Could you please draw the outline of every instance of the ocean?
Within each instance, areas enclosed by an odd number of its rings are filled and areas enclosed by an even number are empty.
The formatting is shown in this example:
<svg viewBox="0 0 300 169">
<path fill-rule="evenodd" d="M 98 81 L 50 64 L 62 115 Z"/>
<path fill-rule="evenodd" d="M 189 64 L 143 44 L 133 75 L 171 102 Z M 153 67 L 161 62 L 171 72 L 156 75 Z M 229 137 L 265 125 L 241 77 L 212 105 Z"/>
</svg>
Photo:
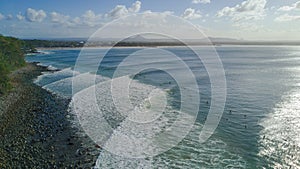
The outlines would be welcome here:
<svg viewBox="0 0 300 169">
<path fill-rule="evenodd" d="M 79 119 L 85 118 L 93 120 L 86 124 L 81 123 L 84 127 L 90 128 L 99 127 L 98 123 L 102 123 L 91 107 L 89 100 L 95 98 L 102 116 L 107 120 L 110 127 L 100 125 L 103 131 L 97 134 L 90 130 L 86 131 L 92 139 L 100 137 L 107 149 L 102 150 L 97 160 L 95 168 L 250 168 L 300 168 L 300 47 L 288 46 L 220 46 L 215 48 L 223 65 L 226 81 L 226 100 L 224 110 L 217 128 L 210 138 L 203 143 L 199 142 L 199 135 L 207 118 L 212 101 L 212 81 L 204 63 L 190 50 L 184 47 L 169 47 L 150 50 L 143 48 L 114 48 L 108 51 L 99 66 L 99 56 L 106 52 L 105 48 L 94 48 L 86 49 L 84 57 L 78 58 L 81 49 L 44 50 L 37 54 L 25 57 L 28 62 L 36 62 L 56 71 L 46 72 L 35 80 L 36 84 L 61 97 L 72 98 L 70 105 L 70 112 L 79 115 Z M 195 116 L 195 120 L 189 131 L 185 132 L 188 127 L 179 125 L 178 135 L 186 136 L 168 149 L 152 156 L 144 152 L 156 152 L 147 138 L 153 137 L 153 133 L 161 133 L 174 124 L 177 118 L 189 120 L 190 116 Z M 176 78 L 184 78 L 188 73 L 192 73 L 195 78 L 199 91 L 199 107 L 197 114 L 180 116 L 182 97 L 181 89 Z M 116 84 L 116 98 L 124 97 L 119 93 L 126 91 L 125 82 L 130 81 L 129 101 L 141 111 L 147 112 L 149 106 L 153 105 L 159 108 L 166 107 L 161 114 L 151 113 L 160 117 L 147 117 L 137 114 L 129 120 L 127 115 L 122 114 L 122 110 L 116 110 L 113 105 L 114 101 L 110 93 L 112 81 Z M 212 51 L 207 47 L 196 47 L 197 53 L 208 58 L 207 64 L 214 66 L 215 60 L 209 60 Z M 178 57 L 180 61 L 168 58 L 161 50 L 172 53 Z M 129 137 L 145 138 L 127 142 L 122 139 L 124 134 Z M 193 82 L 181 80 L 185 88 L 191 88 Z M 142 120 L 148 118 L 152 120 L 139 124 L 133 124 L 133 120 Z M 137 56 L 123 64 L 122 63 L 132 52 Z M 188 68 L 188 71 L 178 65 L 182 60 Z M 120 103 L 126 111 L 128 102 Z M 197 104 L 197 99 L 189 101 L 190 105 Z M 186 107 L 187 113 L 193 110 L 193 106 Z M 159 147 L 171 146 L 158 142 Z M 169 142 L 174 137 L 167 135 L 166 138 Z M 133 75 L 131 70 L 142 70 Z M 128 153 L 138 158 L 127 158 Z M 81 65 L 77 66 L 80 59 Z M 147 99 L 150 94 L 151 98 Z"/>
</svg>

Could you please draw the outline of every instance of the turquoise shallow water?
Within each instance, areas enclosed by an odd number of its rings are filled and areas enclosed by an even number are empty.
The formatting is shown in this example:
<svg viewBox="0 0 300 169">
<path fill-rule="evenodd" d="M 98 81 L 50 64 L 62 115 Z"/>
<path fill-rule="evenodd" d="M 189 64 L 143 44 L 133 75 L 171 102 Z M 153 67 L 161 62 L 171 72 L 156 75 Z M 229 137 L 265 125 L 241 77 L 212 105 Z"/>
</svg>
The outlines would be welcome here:
<svg viewBox="0 0 300 169">
<path fill-rule="evenodd" d="M 191 51 L 183 47 L 169 48 L 165 49 L 179 56 L 189 67 L 196 77 L 200 92 L 200 107 L 195 125 L 191 131 L 177 146 L 166 152 L 152 158 L 140 159 L 128 159 L 116 156 L 106 151 L 101 152 L 96 167 L 103 168 L 107 167 L 140 168 L 262 168 L 300 168 L 300 85 L 300 47 L 293 47 L 284 46 L 280 47 L 217 47 L 217 51 L 223 64 L 226 76 L 227 88 L 227 95 L 225 109 L 218 128 L 209 140 L 202 144 L 198 143 L 198 136 L 206 119 L 211 101 L 211 86 L 209 76 L 203 65 Z M 116 48 L 109 51 L 98 68 L 99 53 L 104 52 L 104 49 L 88 49 L 83 64 L 77 72 L 72 71 L 81 50 L 47 50 L 40 54 L 27 56 L 27 62 L 39 62 L 44 65 L 61 70 L 54 73 L 47 73 L 37 78 L 36 83 L 46 89 L 64 97 L 74 97 L 75 94 L 96 84 L 110 80 L 115 69 L 129 54 L 144 49 L 142 48 Z M 133 96 L 137 98 L 144 98 L 139 92 L 151 90 L 157 88 L 167 92 L 169 109 L 165 113 L 164 117 L 169 122 L 164 125 L 170 125 L 179 108 L 180 93 L 175 81 L 167 74 L 158 70 L 148 69 L 135 76 Z M 108 146 L 114 143 L 114 137 L 118 137 L 118 132 L 131 132 L 133 127 L 122 118 L 117 118 L 118 114 L 114 114 L 111 121 L 111 125 L 115 126 L 115 133 L 107 141 Z M 155 64 L 165 65 L 169 69 L 180 75 L 183 70 L 169 66 L 171 61 L 162 59 L 153 52 L 146 52 L 141 54 L 140 59 L 144 59 L 148 57 L 155 57 Z M 105 94 L 105 86 L 101 86 L 99 99 L 106 115 L 110 113 L 109 107 L 110 103 Z M 211 55 L 210 50 L 204 47 L 196 48 L 201 55 Z M 74 77 L 80 84 L 72 93 L 72 81 Z M 128 68 L 141 66 L 137 58 Z M 132 148 L 127 144 L 124 148 L 120 147 L 120 151 L 125 151 Z M 147 130 L 141 127 L 143 134 L 147 135 Z M 92 74 L 98 73 L 96 80 Z M 138 104 L 141 99 L 133 100 Z M 127 70 L 125 65 L 124 76 Z"/>
</svg>

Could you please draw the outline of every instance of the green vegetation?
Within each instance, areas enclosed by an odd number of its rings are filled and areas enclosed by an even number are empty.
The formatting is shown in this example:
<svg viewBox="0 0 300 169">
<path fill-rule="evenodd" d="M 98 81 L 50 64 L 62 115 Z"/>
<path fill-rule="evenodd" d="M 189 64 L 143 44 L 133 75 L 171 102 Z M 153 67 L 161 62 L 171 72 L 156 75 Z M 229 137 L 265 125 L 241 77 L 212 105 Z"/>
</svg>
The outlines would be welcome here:
<svg viewBox="0 0 300 169">
<path fill-rule="evenodd" d="M 10 72 L 25 65 L 24 54 L 26 51 L 30 51 L 30 47 L 27 45 L 22 41 L 16 38 L 10 37 L 5 37 L 1 35 L 0 36 L 0 95 L 3 94 L 8 91 L 11 87 L 10 81 L 9 80 L 9 76 L 8 76 Z"/>
<path fill-rule="evenodd" d="M 42 47 L 46 48 L 61 47 L 83 47 L 84 45 L 84 43 L 83 42 L 75 41 L 65 41 L 49 40 L 40 40 L 34 39 L 32 40 L 24 40 L 25 44 L 32 48 Z M 31 53 L 33 53 L 32 51 Z"/>
</svg>

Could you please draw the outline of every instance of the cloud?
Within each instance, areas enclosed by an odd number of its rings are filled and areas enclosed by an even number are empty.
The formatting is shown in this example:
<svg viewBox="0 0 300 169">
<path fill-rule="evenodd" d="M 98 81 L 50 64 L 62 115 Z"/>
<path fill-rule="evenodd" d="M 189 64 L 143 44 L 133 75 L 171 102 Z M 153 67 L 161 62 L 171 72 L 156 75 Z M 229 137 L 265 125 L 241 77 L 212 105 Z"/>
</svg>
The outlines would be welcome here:
<svg viewBox="0 0 300 169">
<path fill-rule="evenodd" d="M 16 15 L 16 17 L 19 21 L 24 20 L 25 17 L 20 13 Z"/>
<path fill-rule="evenodd" d="M 83 24 L 85 24 L 92 27 L 98 25 L 102 17 L 102 15 L 101 14 L 97 15 L 91 10 L 89 10 L 85 12 L 82 16 L 82 20 Z M 77 22 L 79 21 L 77 18 Z"/>
<path fill-rule="evenodd" d="M 147 10 L 142 13 L 144 15 L 142 16 L 147 16 L 147 14 L 151 15 L 152 16 L 158 15 L 162 17 L 164 17 L 168 15 L 172 15 L 175 13 L 173 11 L 169 11 L 159 12 L 152 12 L 151 10 Z"/>
<path fill-rule="evenodd" d="M 34 9 L 30 8 L 28 8 L 26 12 L 26 19 L 31 22 L 41 22 L 45 19 L 47 15 L 46 14 L 43 10 L 38 10 L 38 11 Z"/>
<path fill-rule="evenodd" d="M 127 10 L 130 12 L 135 12 L 135 13 L 140 11 L 141 7 L 141 2 L 140 1 L 136 1 L 136 2 L 132 4 L 132 6 Z"/>
<path fill-rule="evenodd" d="M 56 23 L 63 23 L 67 22 L 70 17 L 56 12 L 51 12 L 50 14 L 51 22 Z"/>
<path fill-rule="evenodd" d="M 122 5 L 118 5 L 108 13 L 107 12 L 106 17 L 114 19 L 120 18 L 120 17 L 128 15 L 128 11 L 126 7 L 127 6 Z"/>
<path fill-rule="evenodd" d="M 232 19 L 232 21 L 236 22 L 250 20 L 259 20 L 264 18 L 265 14 L 265 9 L 267 1 L 265 0 L 246 0 L 241 3 L 242 4 L 237 4 L 236 6 L 232 7 L 226 7 L 221 10 L 217 12 L 217 17 L 231 17 Z"/>
<path fill-rule="evenodd" d="M 261 25 L 257 25 L 252 23 L 247 22 L 237 23 L 239 22 L 235 23 L 234 22 L 233 26 L 237 27 L 239 31 L 246 32 L 244 31 L 257 32 L 262 30 L 265 28 Z"/>
<path fill-rule="evenodd" d="M 13 15 L 10 14 L 6 16 L 7 21 L 8 20 L 12 20 L 13 19 Z"/>
<path fill-rule="evenodd" d="M 70 27 L 74 27 L 73 28 L 80 25 L 83 25 L 82 21 L 80 17 L 74 17 L 76 18 L 68 19 L 68 21 L 64 22 L 64 26 Z M 86 23 L 85 26 L 87 25 Z"/>
<path fill-rule="evenodd" d="M 201 15 L 199 10 L 195 11 L 197 10 L 191 8 L 187 8 L 184 12 L 181 17 L 185 19 L 191 19 L 189 20 L 193 19 L 197 19 L 202 17 L 202 15 Z"/>
<path fill-rule="evenodd" d="M 68 16 L 63 15 L 56 12 L 52 12 L 50 15 L 52 23 L 64 23 L 64 25 L 66 25 L 70 27 L 81 26 L 85 26 L 94 27 L 100 25 L 104 22 L 109 21 L 109 19 L 116 19 L 127 15 L 132 13 L 136 13 L 140 11 L 142 2 L 138 1 L 136 1 L 128 8 L 123 5 L 118 5 L 110 11 L 107 13 L 103 15 L 99 14 L 95 14 L 95 12 L 91 10 L 86 11 L 81 17 L 77 17 L 73 18 L 73 19 Z"/>
<path fill-rule="evenodd" d="M 4 19 L 5 18 L 4 15 L 3 16 L 0 12 L 0 20 Z"/>
<path fill-rule="evenodd" d="M 208 0 L 193 0 L 192 3 L 195 4 L 199 4 L 200 3 L 204 4 L 208 4 L 212 1 Z"/>
<path fill-rule="evenodd" d="M 290 6 L 283 6 L 278 9 L 278 11 L 289 11 L 296 10 L 300 10 L 300 1 L 299 1 L 295 3 Z"/>
<path fill-rule="evenodd" d="M 280 16 L 279 16 L 276 18 L 275 19 L 276 22 L 283 22 L 294 21 L 299 20 L 300 22 L 300 15 L 293 15 L 285 14 Z"/>
<path fill-rule="evenodd" d="M 70 21 L 75 24 L 80 24 L 81 23 L 81 19 L 78 17 L 76 17 Z"/>
<path fill-rule="evenodd" d="M 139 1 L 135 1 L 137 2 L 134 2 L 130 8 L 125 7 L 127 6 L 121 5 L 117 5 L 116 7 L 106 14 L 105 15 L 106 18 L 116 19 L 126 15 L 139 12 L 141 8 L 142 3 Z"/>
<path fill-rule="evenodd" d="M 54 23 L 59 23 L 63 25 L 63 26 L 72 27 L 92 27 L 99 26 L 101 23 L 102 19 L 103 19 L 101 14 L 95 14 L 95 12 L 91 10 L 87 10 L 86 12 L 79 17 L 72 18 L 69 16 L 61 14 L 56 12 L 52 12 L 50 15 L 51 17 L 51 21 Z"/>
</svg>

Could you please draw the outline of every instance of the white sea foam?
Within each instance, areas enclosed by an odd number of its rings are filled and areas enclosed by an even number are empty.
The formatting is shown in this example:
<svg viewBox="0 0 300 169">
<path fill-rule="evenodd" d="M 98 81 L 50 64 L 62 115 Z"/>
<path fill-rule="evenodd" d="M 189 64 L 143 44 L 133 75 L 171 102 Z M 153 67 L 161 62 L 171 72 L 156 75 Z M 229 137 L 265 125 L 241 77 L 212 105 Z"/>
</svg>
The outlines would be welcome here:
<svg viewBox="0 0 300 169">
<path fill-rule="evenodd" d="M 48 70 L 53 71 L 59 70 L 59 69 L 51 65 L 50 64 L 47 68 Z"/>
<path fill-rule="evenodd" d="M 227 145 L 220 140 L 212 139 L 203 144 L 199 144 L 199 135 L 202 127 L 198 122 L 188 137 L 178 144 L 173 142 L 178 136 L 171 132 L 160 137 L 161 134 L 171 129 L 177 119 L 182 119 L 182 123 L 177 123 L 176 132 L 179 135 L 187 129 L 187 123 L 190 123 L 192 117 L 188 115 L 175 110 L 168 105 L 160 115 L 155 120 L 148 123 L 137 123 L 128 118 L 130 114 L 122 112 L 118 112 L 111 94 L 111 81 L 106 81 L 78 92 L 73 98 L 71 105 L 71 112 L 77 115 L 81 125 L 87 134 L 97 143 L 102 146 L 105 150 L 100 153 L 95 168 L 166 168 L 175 167 L 179 168 L 186 167 L 192 168 L 207 167 L 213 166 L 217 168 L 245 168 L 245 162 L 240 156 L 233 154 L 226 150 Z M 143 116 L 143 110 L 147 109 L 149 104 L 146 100 L 151 95 L 151 91 L 155 90 L 159 90 L 167 95 L 167 92 L 150 85 L 143 84 L 133 79 L 130 84 L 130 96 L 131 106 L 140 108 L 140 116 Z M 119 80 L 115 88 L 119 90 L 114 93 L 120 93 L 127 87 L 123 82 L 129 79 L 129 77 L 122 77 L 113 80 Z M 132 108 L 129 106 L 124 108 L 127 110 Z M 151 97 L 160 100 L 160 97 Z M 173 145 L 177 145 L 176 147 L 172 148 Z M 127 158 L 129 157 L 138 157 L 136 158 Z M 162 150 L 170 150 L 166 152 Z"/>
<path fill-rule="evenodd" d="M 49 66 L 43 63 L 37 63 L 37 67 L 38 66 L 46 67 Z"/>
<path fill-rule="evenodd" d="M 37 63 L 37 66 L 47 67 L 48 70 L 53 71 L 59 70 L 59 69 L 51 65 L 49 65 L 42 63 Z"/>
<path fill-rule="evenodd" d="M 40 54 L 50 55 L 51 54 L 56 53 L 52 51 L 38 50 L 37 52 Z"/>
<path fill-rule="evenodd" d="M 79 72 L 76 72 L 74 71 L 70 68 L 65 68 L 67 69 L 63 69 L 63 70 L 51 73 L 45 73 L 37 78 L 34 82 L 35 83 L 40 86 L 44 86 L 46 85 L 54 82 L 57 81 L 67 78 L 75 76 L 79 74 Z"/>
<path fill-rule="evenodd" d="M 226 150 L 228 148 L 226 144 L 222 141 L 217 139 L 210 139 L 203 144 L 199 144 L 198 137 L 200 132 L 202 128 L 202 124 L 196 123 L 193 129 L 187 137 L 180 143 L 175 147 L 168 151 L 152 158 L 125 158 L 111 153 L 107 151 L 102 151 L 99 156 L 96 164 L 95 168 L 99 169 L 108 168 L 129 168 L 127 169 L 136 168 L 196 168 L 194 169 L 201 168 L 246 168 L 246 163 L 243 158 Z M 129 149 L 128 144 L 125 143 L 121 145 L 124 150 Z"/>
<path fill-rule="evenodd" d="M 54 93 L 67 97 L 72 97 L 73 94 L 75 94 L 80 91 L 94 85 L 104 81 L 108 80 L 110 79 L 102 76 L 89 73 L 82 73 L 84 74 L 75 75 L 77 76 L 65 78 L 43 86 L 43 88 Z M 75 85 L 72 84 L 77 84 Z"/>
</svg>

